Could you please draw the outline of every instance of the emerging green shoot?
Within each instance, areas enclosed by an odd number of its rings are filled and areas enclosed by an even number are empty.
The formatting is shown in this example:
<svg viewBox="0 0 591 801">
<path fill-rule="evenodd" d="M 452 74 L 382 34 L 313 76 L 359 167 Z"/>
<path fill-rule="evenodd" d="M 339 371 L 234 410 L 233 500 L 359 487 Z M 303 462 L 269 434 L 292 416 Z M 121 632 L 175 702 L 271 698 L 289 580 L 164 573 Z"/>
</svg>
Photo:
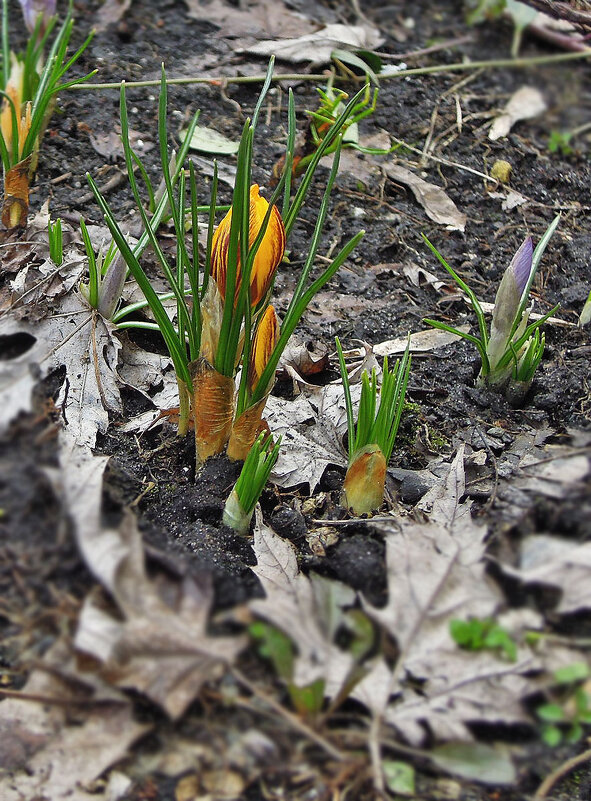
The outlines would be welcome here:
<svg viewBox="0 0 591 801">
<path fill-rule="evenodd" d="M 63 262 L 63 237 L 61 221 L 59 217 L 53 224 L 50 219 L 48 223 L 48 237 L 50 254 L 50 258 L 56 266 L 60 266 Z"/>
<path fill-rule="evenodd" d="M 362 384 L 357 419 L 355 423 L 349 380 L 340 341 L 336 337 L 336 344 L 345 397 L 348 429 L 348 468 L 343 488 L 343 504 L 358 515 L 371 513 L 379 508 L 383 502 L 387 465 L 393 449 L 403 410 L 411 363 L 410 351 L 408 346 L 402 358 L 390 370 L 386 356 L 384 362 L 381 387 L 379 389 L 375 368 L 370 377 L 365 370 L 361 379 Z"/>
<path fill-rule="evenodd" d="M 93 36 L 92 32 L 77 51 L 68 58 L 66 54 L 73 26 L 71 1 L 66 16 L 50 45 L 51 34 L 57 26 L 57 18 L 48 14 L 51 10 L 49 2 L 45 14 L 24 16 L 31 32 L 24 54 L 16 54 L 10 50 L 8 22 L 8 0 L 2 0 L 1 60 L 0 79 L 0 154 L 4 175 L 4 200 L 2 210 L 2 222 L 6 228 L 25 227 L 27 218 L 29 191 L 29 183 L 36 170 L 39 144 L 53 110 L 57 92 L 87 81 L 96 71 L 82 77 L 64 81 L 64 76 L 85 50 Z"/>
<path fill-rule="evenodd" d="M 248 534 L 253 513 L 257 502 L 268 480 L 270 474 L 277 460 L 279 453 L 281 438 L 274 445 L 271 437 L 262 432 L 252 446 L 245 460 L 239 477 L 225 505 L 223 515 L 223 523 L 242 535 Z"/>
<path fill-rule="evenodd" d="M 555 746 L 564 741 L 568 743 L 576 743 L 581 739 L 584 733 L 584 727 L 591 725 L 591 694 L 589 683 L 591 676 L 591 668 L 584 662 L 577 662 L 555 671 L 553 678 L 553 687 L 550 694 L 551 700 L 537 707 L 536 714 L 542 722 L 542 738 L 548 745 Z"/>
<path fill-rule="evenodd" d="M 506 630 L 497 624 L 493 618 L 471 618 L 467 620 L 454 619 L 450 621 L 450 633 L 455 642 L 462 648 L 475 651 L 484 650 L 492 650 L 500 653 L 512 662 L 516 661 L 517 655 L 517 647 L 514 641 Z"/>
<path fill-rule="evenodd" d="M 489 333 L 486 326 L 483 309 L 474 292 L 453 269 L 425 236 L 424 240 L 443 266 L 469 298 L 478 320 L 479 336 L 469 334 L 437 320 L 429 319 L 424 320 L 432 326 L 455 334 L 475 344 L 481 358 L 481 367 L 478 383 L 504 391 L 510 400 L 520 401 L 526 393 L 544 353 L 545 337 L 539 333 L 540 326 L 558 309 L 557 305 L 538 320 L 528 324 L 530 311 L 529 297 L 535 275 L 545 249 L 559 222 L 559 214 L 549 226 L 534 251 L 531 237 L 527 237 L 516 253 L 504 274 L 498 289 Z"/>
<path fill-rule="evenodd" d="M 582 310 L 580 315 L 578 323 L 579 327 L 583 327 L 591 322 L 591 291 L 590 291 Z"/>
</svg>

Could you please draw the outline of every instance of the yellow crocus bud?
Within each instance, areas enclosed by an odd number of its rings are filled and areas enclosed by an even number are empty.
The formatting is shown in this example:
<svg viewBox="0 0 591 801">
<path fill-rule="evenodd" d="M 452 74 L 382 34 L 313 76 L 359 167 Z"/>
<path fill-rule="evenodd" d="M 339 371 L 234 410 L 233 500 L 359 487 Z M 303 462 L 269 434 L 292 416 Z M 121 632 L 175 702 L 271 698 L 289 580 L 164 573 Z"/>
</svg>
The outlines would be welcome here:
<svg viewBox="0 0 591 801">
<path fill-rule="evenodd" d="M 21 136 L 22 120 L 22 107 L 24 76 L 24 65 L 11 51 L 10 58 L 10 71 L 9 78 L 4 91 L 6 95 L 2 100 L 2 104 L 0 108 L 0 126 L 1 134 L 9 154 L 12 155 L 13 139 L 13 105 L 16 116 L 19 133 Z M 23 143 L 19 142 L 20 146 L 19 155 Z M 30 126 L 30 110 L 29 112 L 29 128 Z"/>
<path fill-rule="evenodd" d="M 252 345 L 248 371 L 248 385 L 251 392 L 255 389 L 267 365 L 279 338 L 279 324 L 277 316 L 273 306 L 268 305 L 258 324 Z"/>
<path fill-rule="evenodd" d="M 283 257 L 285 246 L 285 230 L 281 216 L 277 208 L 273 207 L 263 239 L 254 259 L 250 277 L 250 302 L 254 308 L 265 296 L 270 286 L 276 269 Z M 225 299 L 226 281 L 232 212 L 231 208 L 215 231 L 212 242 L 211 274 L 218 286 L 221 296 Z M 250 189 L 249 228 L 249 247 L 253 244 L 260 230 L 269 206 L 268 201 L 259 194 L 259 185 L 253 184 Z M 236 276 L 235 303 L 239 291 L 241 278 L 239 254 Z"/>
<path fill-rule="evenodd" d="M 370 514 L 378 509 L 383 504 L 387 464 L 383 453 L 377 445 L 371 444 L 366 446 L 359 451 L 349 465 L 343 487 L 343 504 L 357 515 Z"/>
</svg>

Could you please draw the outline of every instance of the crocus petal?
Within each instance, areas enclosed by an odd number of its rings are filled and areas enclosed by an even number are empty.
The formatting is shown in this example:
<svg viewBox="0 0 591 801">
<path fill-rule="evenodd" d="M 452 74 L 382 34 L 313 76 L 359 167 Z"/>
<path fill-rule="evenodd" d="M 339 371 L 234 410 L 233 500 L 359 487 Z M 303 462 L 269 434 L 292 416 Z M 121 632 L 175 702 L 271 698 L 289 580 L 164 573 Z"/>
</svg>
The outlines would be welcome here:
<svg viewBox="0 0 591 801">
<path fill-rule="evenodd" d="M 273 305 L 268 305 L 258 324 L 252 346 L 248 374 L 248 384 L 251 391 L 254 391 L 268 363 L 279 337 L 279 323 Z"/>
<path fill-rule="evenodd" d="M 531 273 L 533 257 L 533 245 L 532 238 L 528 236 L 514 255 L 509 268 L 513 273 L 520 299 L 527 285 Z"/>
<path fill-rule="evenodd" d="M 366 446 L 356 453 L 348 468 L 343 487 L 343 505 L 352 509 L 356 515 L 369 514 L 380 508 L 384 498 L 385 481 L 387 466 L 384 454 L 378 446 L 374 444 Z"/>
<path fill-rule="evenodd" d="M 21 7 L 25 24 L 30 33 L 34 31 L 38 16 L 42 14 L 42 20 L 40 32 L 43 36 L 51 17 L 55 15 L 56 11 L 56 0 L 19 0 Z"/>
<path fill-rule="evenodd" d="M 271 283 L 276 269 L 283 257 L 285 246 L 285 230 L 279 211 L 273 206 L 266 230 L 253 262 L 250 279 L 250 302 L 254 308 L 265 296 Z M 212 242 L 211 274 L 218 286 L 221 296 L 225 298 L 227 279 L 229 245 L 232 216 L 231 208 L 215 231 Z M 260 230 L 269 206 L 268 201 L 259 194 L 259 186 L 255 184 L 250 189 L 249 224 L 249 247 L 253 244 Z M 239 255 L 236 276 L 235 303 L 239 292 L 241 279 L 240 260 Z"/>
</svg>

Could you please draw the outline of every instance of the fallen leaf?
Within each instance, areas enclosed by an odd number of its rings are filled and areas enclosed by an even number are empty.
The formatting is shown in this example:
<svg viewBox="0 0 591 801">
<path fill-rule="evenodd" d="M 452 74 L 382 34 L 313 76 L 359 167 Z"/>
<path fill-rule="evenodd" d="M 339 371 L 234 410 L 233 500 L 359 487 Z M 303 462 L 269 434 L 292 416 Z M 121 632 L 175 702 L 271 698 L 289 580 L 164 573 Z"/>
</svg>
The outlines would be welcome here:
<svg viewBox="0 0 591 801">
<path fill-rule="evenodd" d="M 482 783 L 496 785 L 505 785 L 512 784 L 516 778 L 516 772 L 513 763 L 508 754 L 496 748 L 480 743 L 447 743 L 436 747 L 429 752 L 429 758 L 441 768 L 457 776 Z"/>
<path fill-rule="evenodd" d="M 94 27 L 97 32 L 104 31 L 110 25 L 119 22 L 131 5 L 131 0 L 106 0 L 96 13 Z"/>
<path fill-rule="evenodd" d="M 378 30 L 369 26 L 333 24 L 328 24 L 316 32 L 290 39 L 265 40 L 239 51 L 262 56 L 275 55 L 277 59 L 297 63 L 306 61 L 321 64 L 330 62 L 332 52 L 335 48 L 348 47 L 353 49 L 372 50 L 380 46 L 384 40 Z"/>
<path fill-rule="evenodd" d="M 467 219 L 466 215 L 458 210 L 456 205 L 441 187 L 427 182 L 411 171 L 400 165 L 392 163 L 384 166 L 384 170 L 389 178 L 410 188 L 416 199 L 425 210 L 428 217 L 438 223 L 446 226 L 448 230 L 455 230 L 464 231 Z"/>
<path fill-rule="evenodd" d="M 382 610 L 363 602 L 367 613 L 397 640 L 402 662 L 398 680 L 389 689 L 399 695 L 386 708 L 383 717 L 413 743 L 421 743 L 425 736 L 425 723 L 438 739 L 470 741 L 473 737 L 467 724 L 474 720 L 514 722 L 529 720 L 519 701 L 531 687 L 521 673 L 532 666 L 530 652 L 520 653 L 517 664 L 509 664 L 490 652 L 466 652 L 458 647 L 451 636 L 449 626 L 451 619 L 493 616 L 503 599 L 500 590 L 487 576 L 484 558 L 486 527 L 472 518 L 469 503 L 460 503 L 465 489 L 463 451 L 461 447 L 450 467 L 446 481 L 435 485 L 423 498 L 419 506 L 430 514 L 425 524 L 402 518 L 396 524 L 380 523 L 373 524 L 385 536 L 388 579 L 388 603 Z M 421 681 L 420 693 L 413 684 L 417 679 Z M 414 679 L 407 686 L 406 675 Z M 379 697 L 383 698 L 383 689 L 378 688 Z"/>
<path fill-rule="evenodd" d="M 428 352 L 460 340 L 460 336 L 438 329 L 431 328 L 421 331 L 415 332 L 410 335 L 410 353 L 424 352 Z M 393 340 L 388 340 L 378 344 L 373 347 L 373 352 L 379 356 L 387 356 L 404 353 L 408 343 L 408 337 L 400 337 Z M 469 331 L 469 325 L 458 326 L 458 330 L 465 332 Z"/>
<path fill-rule="evenodd" d="M 232 155 L 238 152 L 240 142 L 232 140 L 215 130 L 204 126 L 197 125 L 194 130 L 190 144 L 191 149 L 211 154 L 222 155 Z M 186 137 L 186 130 L 182 134 L 184 140 Z"/>
<path fill-rule="evenodd" d="M 515 92 L 506 105 L 502 114 L 494 120 L 489 133 L 489 139 L 493 141 L 506 137 L 516 122 L 537 117 L 546 110 L 547 106 L 542 93 L 534 87 L 524 86 Z"/>
<path fill-rule="evenodd" d="M 255 615 L 265 620 L 288 635 L 297 648 L 293 680 L 298 687 L 306 686 L 320 679 L 324 681 L 324 696 L 331 698 L 336 696 L 350 677 L 355 664 L 352 654 L 337 647 L 333 641 L 343 616 L 342 608 L 353 603 L 356 593 L 338 582 L 325 580 L 318 576 L 308 577 L 299 572 L 295 550 L 290 542 L 280 537 L 258 518 L 254 533 L 254 547 L 257 563 L 253 570 L 260 580 L 265 592 L 265 598 L 251 601 L 249 607 Z"/>
<path fill-rule="evenodd" d="M 261 36 L 292 37 L 313 32 L 316 26 L 304 16 L 293 12 L 280 0 L 249 0 L 238 8 L 223 0 L 212 0 L 206 3 L 199 0 L 185 0 L 188 10 L 188 16 L 201 21 L 205 20 L 219 26 L 224 37 L 235 38 L 250 36 L 261 38 Z"/>
<path fill-rule="evenodd" d="M 56 642 L 45 654 L 38 669 L 33 671 L 23 689 L 24 694 L 55 699 L 56 703 L 43 704 L 34 701 L 10 698 L 0 702 L 0 730 L 11 733 L 11 759 L 23 755 L 21 764 L 3 761 L 0 779 L 0 796 L 3 801 L 21 801 L 34 798 L 49 798 L 53 801 L 109 801 L 107 793 L 89 791 L 85 789 L 112 765 L 122 760 L 133 743 L 151 729 L 151 724 L 136 722 L 132 702 L 122 694 L 95 681 L 94 677 L 78 671 L 69 641 L 65 638 Z M 70 715 L 76 695 L 85 701 L 83 717 Z"/>
<path fill-rule="evenodd" d="M 121 401 L 117 384 L 116 370 L 120 343 L 114 335 L 114 327 L 98 315 L 92 313 L 77 294 L 71 292 L 58 300 L 47 317 L 37 321 L 18 321 L 13 314 L 0 319 L 0 336 L 25 336 L 33 339 L 33 344 L 22 355 L 10 360 L 6 382 L 3 388 L 9 402 L 3 405 L 0 411 L 0 427 L 6 425 L 21 411 L 27 411 L 31 409 L 32 370 L 38 380 L 62 365 L 66 367 L 66 376 L 55 405 L 61 408 L 65 426 L 74 440 L 83 446 L 94 447 L 97 431 L 106 432 L 109 411 L 121 412 Z"/>
</svg>

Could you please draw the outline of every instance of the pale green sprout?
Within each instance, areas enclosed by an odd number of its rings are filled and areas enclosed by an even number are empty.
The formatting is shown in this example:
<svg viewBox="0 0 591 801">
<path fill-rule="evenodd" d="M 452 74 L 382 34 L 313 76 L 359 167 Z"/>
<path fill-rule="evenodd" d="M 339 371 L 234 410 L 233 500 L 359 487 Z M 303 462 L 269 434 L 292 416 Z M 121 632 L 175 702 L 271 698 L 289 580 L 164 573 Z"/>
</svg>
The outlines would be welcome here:
<svg viewBox="0 0 591 801">
<path fill-rule="evenodd" d="M 477 317 L 479 336 L 472 335 L 439 321 L 428 318 L 424 321 L 435 327 L 452 333 L 475 344 L 481 358 L 481 368 L 478 380 L 480 386 L 486 385 L 504 391 L 511 400 L 519 401 L 525 396 L 543 355 L 546 339 L 539 331 L 540 326 L 556 312 L 558 304 L 539 319 L 528 324 L 530 311 L 529 297 L 535 275 L 546 247 L 560 220 L 559 214 L 552 222 L 534 250 L 531 238 L 527 237 L 516 253 L 504 274 L 496 295 L 490 331 L 487 328 L 481 303 L 473 291 L 454 270 L 427 238 L 423 235 L 425 242 L 443 266 L 467 296 Z"/>
<path fill-rule="evenodd" d="M 385 357 L 380 388 L 375 367 L 370 376 L 365 370 L 361 378 L 361 394 L 356 422 L 355 419 L 348 375 L 340 341 L 336 337 L 336 345 L 345 397 L 348 432 L 348 468 L 343 487 L 343 503 L 357 514 L 368 514 L 379 508 L 383 501 L 387 465 L 391 456 L 404 407 L 411 363 L 409 344 L 402 358 L 391 369 Z"/>
<path fill-rule="evenodd" d="M 578 323 L 579 327 L 583 327 L 591 322 L 591 290 L 581 312 Z"/>
<path fill-rule="evenodd" d="M 53 224 L 50 219 L 48 223 L 48 236 L 50 256 L 51 259 L 56 266 L 61 266 L 63 262 L 63 234 L 62 229 L 61 220 L 59 217 Z"/>
<path fill-rule="evenodd" d="M 281 438 L 274 444 L 270 435 L 263 432 L 257 438 L 251 448 L 244 463 L 239 477 L 226 502 L 223 513 L 223 523 L 242 535 L 248 534 L 253 513 L 257 502 L 268 480 L 279 454 Z"/>
</svg>

